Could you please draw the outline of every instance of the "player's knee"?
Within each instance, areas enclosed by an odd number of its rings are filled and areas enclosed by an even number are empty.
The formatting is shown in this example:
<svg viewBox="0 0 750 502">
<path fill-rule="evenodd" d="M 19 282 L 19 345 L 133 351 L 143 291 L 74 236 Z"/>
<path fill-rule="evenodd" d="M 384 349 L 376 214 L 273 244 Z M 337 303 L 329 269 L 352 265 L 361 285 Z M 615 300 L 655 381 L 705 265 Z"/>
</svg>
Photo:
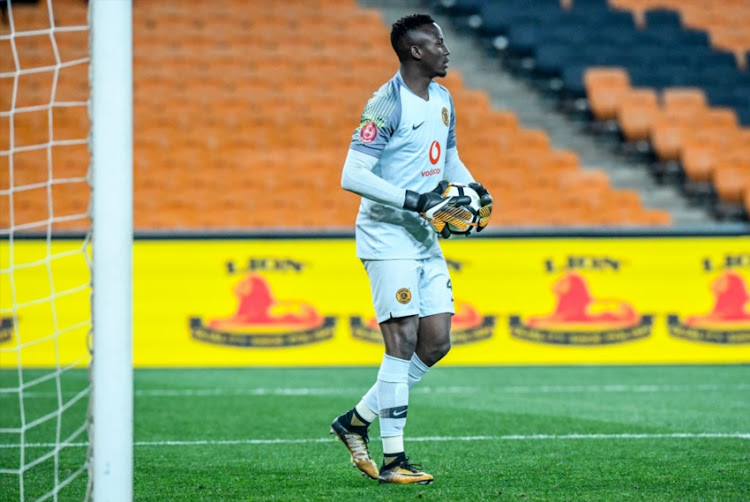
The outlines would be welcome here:
<svg viewBox="0 0 750 502">
<path fill-rule="evenodd" d="M 386 354 L 395 357 L 408 360 L 415 351 L 416 347 L 416 340 L 412 337 L 386 337 L 385 340 L 386 350 Z"/>
<path fill-rule="evenodd" d="M 451 343 L 449 339 L 442 342 L 435 343 L 430 346 L 426 352 L 425 360 L 423 362 L 429 366 L 433 365 L 443 358 L 449 352 L 451 348 Z"/>
<path fill-rule="evenodd" d="M 451 339 L 448 339 L 442 343 L 438 345 L 437 349 L 438 355 L 439 353 L 439 358 L 441 358 L 448 354 L 452 346 L 450 340 Z"/>
</svg>

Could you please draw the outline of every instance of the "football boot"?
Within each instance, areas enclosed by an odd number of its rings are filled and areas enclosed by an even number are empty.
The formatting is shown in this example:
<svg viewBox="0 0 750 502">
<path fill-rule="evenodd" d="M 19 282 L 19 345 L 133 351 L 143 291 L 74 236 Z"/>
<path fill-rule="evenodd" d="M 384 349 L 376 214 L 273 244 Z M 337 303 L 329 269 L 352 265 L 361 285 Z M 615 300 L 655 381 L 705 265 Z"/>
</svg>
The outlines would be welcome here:
<svg viewBox="0 0 750 502">
<path fill-rule="evenodd" d="M 353 410 L 346 413 L 335 418 L 331 424 L 331 434 L 335 434 L 340 441 L 345 445 L 350 454 L 353 465 L 357 467 L 363 475 L 373 479 L 378 479 L 379 473 L 377 465 L 370 456 L 368 446 L 369 440 L 366 426 L 355 426 L 351 425 L 351 419 L 353 415 Z"/>
</svg>

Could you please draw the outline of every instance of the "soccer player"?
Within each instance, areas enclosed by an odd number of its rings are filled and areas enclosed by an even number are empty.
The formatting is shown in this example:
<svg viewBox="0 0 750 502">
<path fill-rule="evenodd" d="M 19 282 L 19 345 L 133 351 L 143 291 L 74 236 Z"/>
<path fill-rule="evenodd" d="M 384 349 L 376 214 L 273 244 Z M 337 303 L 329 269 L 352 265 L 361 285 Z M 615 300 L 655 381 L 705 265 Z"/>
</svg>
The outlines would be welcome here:
<svg viewBox="0 0 750 502">
<path fill-rule="evenodd" d="M 354 463 L 364 474 L 383 483 L 426 484 L 433 482 L 433 477 L 405 456 L 403 432 L 407 416 L 409 391 L 433 365 L 446 355 L 450 348 L 450 326 L 454 309 L 450 276 L 438 239 L 438 233 L 448 238 L 447 228 L 441 221 L 441 213 L 468 203 L 468 197 L 442 197 L 448 181 L 464 183 L 477 190 L 481 200 L 479 231 L 487 225 L 493 200 L 483 186 L 477 183 L 459 158 L 456 147 L 454 105 L 449 91 L 432 79 L 446 76 L 450 52 L 444 41 L 442 30 L 428 14 L 412 14 L 393 23 L 390 39 L 400 63 L 399 71 L 373 95 L 364 108 L 358 128 L 354 131 L 342 173 L 342 188 L 362 196 L 355 231 L 357 255 L 362 261 L 369 277 L 374 308 L 386 349 L 375 383 L 354 408 L 334 419 L 330 427 L 348 449 Z M 384 458 L 379 470 L 368 449 L 368 427 L 379 416 Z"/>
</svg>

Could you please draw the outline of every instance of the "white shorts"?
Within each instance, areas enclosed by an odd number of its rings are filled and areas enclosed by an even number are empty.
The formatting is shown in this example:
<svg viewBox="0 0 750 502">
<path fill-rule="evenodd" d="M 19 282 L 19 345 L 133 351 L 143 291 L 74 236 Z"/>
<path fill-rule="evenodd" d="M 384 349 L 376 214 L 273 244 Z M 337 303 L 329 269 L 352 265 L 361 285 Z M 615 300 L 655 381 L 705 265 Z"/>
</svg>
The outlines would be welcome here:
<svg viewBox="0 0 750 502">
<path fill-rule="evenodd" d="M 394 318 L 416 315 L 423 317 L 441 313 L 455 314 L 450 275 L 443 255 L 429 258 L 416 260 L 403 259 L 383 260 L 362 260 L 369 277 L 374 308 L 378 323 Z"/>
</svg>

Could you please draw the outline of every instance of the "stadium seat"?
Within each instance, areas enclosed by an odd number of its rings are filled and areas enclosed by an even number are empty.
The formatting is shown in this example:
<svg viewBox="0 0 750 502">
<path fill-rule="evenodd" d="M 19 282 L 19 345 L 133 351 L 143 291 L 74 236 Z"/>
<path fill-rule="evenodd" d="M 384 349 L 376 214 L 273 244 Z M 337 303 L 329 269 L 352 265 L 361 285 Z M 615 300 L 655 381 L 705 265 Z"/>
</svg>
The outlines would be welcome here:
<svg viewBox="0 0 750 502">
<path fill-rule="evenodd" d="M 568 172 L 577 171 L 580 167 L 580 160 L 578 155 L 575 151 L 567 150 L 551 149 L 545 154 L 540 156 L 544 164 L 544 169 L 552 176 L 558 179 L 566 173 Z"/>
<path fill-rule="evenodd" d="M 650 139 L 653 149 L 659 160 L 664 161 L 679 160 L 683 134 L 686 129 L 690 127 L 692 116 L 681 112 L 676 112 L 664 111 L 654 116 L 651 124 Z"/>
<path fill-rule="evenodd" d="M 724 131 L 731 135 L 739 126 L 735 110 L 731 108 L 724 108 L 714 107 L 699 115 L 699 119 L 695 126 L 718 131 Z"/>
<path fill-rule="evenodd" d="M 610 181 L 608 177 L 603 171 L 588 169 L 586 170 L 576 170 L 567 172 L 561 175 L 559 179 L 559 188 L 567 192 L 581 195 L 586 194 L 590 195 L 595 194 L 600 194 L 611 190 Z"/>
<path fill-rule="evenodd" d="M 555 40 L 543 41 L 535 48 L 532 73 L 536 78 L 540 79 L 559 78 L 562 74 L 563 70 L 566 66 L 574 64 L 579 56 L 576 45 Z"/>
<path fill-rule="evenodd" d="M 574 63 L 563 68 L 561 77 L 562 85 L 562 92 L 565 99 L 569 101 L 575 101 L 586 97 L 586 90 L 584 78 L 586 70 L 586 66 L 583 64 Z"/>
<path fill-rule="evenodd" d="M 698 111 L 707 107 L 707 100 L 703 91 L 698 88 L 673 87 L 663 89 L 662 94 L 662 101 L 665 111 L 693 110 Z"/>
<path fill-rule="evenodd" d="M 716 164 L 719 153 L 719 148 L 715 142 L 706 141 L 704 137 L 687 135 L 682 144 L 680 154 L 680 160 L 688 180 L 693 183 L 710 183 L 712 178 L 712 174 Z"/>
<path fill-rule="evenodd" d="M 648 140 L 651 129 L 651 125 L 655 117 L 659 112 L 659 102 L 657 94 L 653 89 L 647 88 L 632 88 L 625 93 L 617 106 L 617 119 L 623 135 L 626 140 L 631 142 L 644 141 Z"/>
<path fill-rule="evenodd" d="M 741 163 L 733 163 L 729 162 L 717 164 L 713 177 L 713 183 L 720 201 L 730 204 L 737 205 L 743 204 L 743 200 L 744 194 L 750 186 L 750 158 Z"/>
<path fill-rule="evenodd" d="M 619 105 L 621 100 L 630 87 L 629 76 L 627 72 L 622 68 L 612 67 L 601 67 L 597 68 L 588 68 L 584 74 L 584 83 L 587 96 L 593 116 L 598 120 L 611 120 L 616 118 Z"/>
<path fill-rule="evenodd" d="M 646 10 L 644 15 L 645 25 L 648 29 L 660 31 L 678 31 L 682 29 L 682 22 L 679 12 L 669 9 L 654 8 Z"/>
</svg>

